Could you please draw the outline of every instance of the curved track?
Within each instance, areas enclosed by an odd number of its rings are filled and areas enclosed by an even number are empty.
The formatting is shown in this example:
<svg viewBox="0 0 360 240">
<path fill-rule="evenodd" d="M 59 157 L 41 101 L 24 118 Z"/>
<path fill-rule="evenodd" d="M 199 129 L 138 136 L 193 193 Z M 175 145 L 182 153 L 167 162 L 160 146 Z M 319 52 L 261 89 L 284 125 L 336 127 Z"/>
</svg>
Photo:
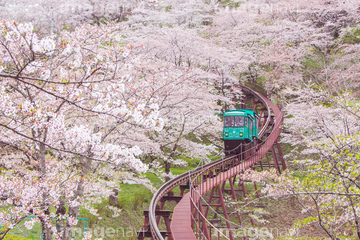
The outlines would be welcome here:
<svg viewBox="0 0 360 240">
<path fill-rule="evenodd" d="M 241 88 L 246 95 L 244 102 L 248 101 L 252 99 L 253 110 L 261 112 L 259 117 L 263 120 L 259 122 L 261 129 L 259 133 L 259 139 L 249 148 L 245 152 L 238 155 L 230 156 L 210 163 L 178 176 L 164 184 L 154 195 L 149 206 L 149 211 L 144 211 L 145 219 L 143 230 L 138 233 L 138 239 L 143 239 L 148 236 L 154 239 L 191 239 L 201 238 L 211 239 L 211 228 L 209 234 L 209 227 L 216 229 L 206 218 L 210 205 L 205 212 L 202 208 L 203 195 L 213 189 L 217 187 L 221 193 L 219 186 L 227 181 L 233 179 L 235 182 L 236 175 L 241 173 L 248 168 L 254 168 L 257 164 L 261 164 L 261 169 L 263 169 L 263 165 L 260 160 L 266 156 L 268 164 L 267 167 L 273 166 L 280 172 L 281 170 L 279 162 L 281 162 L 282 169 L 286 168 L 278 140 L 283 120 L 283 116 L 280 110 L 271 101 L 260 94 L 247 87 L 238 85 L 237 88 Z M 171 212 L 163 210 L 166 201 L 177 201 L 172 217 L 171 224 L 169 219 Z M 159 231 L 159 224 L 161 215 L 165 221 L 166 231 Z M 234 239 L 231 232 L 231 227 L 225 211 L 226 225 L 230 231 L 230 237 L 225 237 L 225 239 Z M 180 196 L 173 196 L 172 190 L 180 185 L 181 192 Z M 269 163 L 268 153 L 272 153 L 274 160 L 274 164 Z M 190 189 L 190 192 L 183 196 L 184 189 Z M 277 147 L 277 154 L 274 148 Z M 246 108 L 245 104 L 241 108 Z"/>
</svg>

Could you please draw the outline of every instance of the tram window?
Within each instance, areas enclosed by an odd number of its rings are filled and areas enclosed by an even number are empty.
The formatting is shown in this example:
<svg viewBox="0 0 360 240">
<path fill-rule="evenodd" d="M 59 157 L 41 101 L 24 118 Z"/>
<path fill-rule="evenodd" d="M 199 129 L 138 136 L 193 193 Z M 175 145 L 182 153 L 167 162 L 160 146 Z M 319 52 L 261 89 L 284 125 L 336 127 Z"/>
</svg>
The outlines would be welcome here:
<svg viewBox="0 0 360 240">
<path fill-rule="evenodd" d="M 253 129 L 252 128 L 252 120 L 249 119 L 249 127 L 251 133 Z"/>
<path fill-rule="evenodd" d="M 245 118 L 245 127 L 248 127 L 248 118 Z"/>
<path fill-rule="evenodd" d="M 244 117 L 242 116 L 235 116 L 235 127 L 244 127 Z"/>
<path fill-rule="evenodd" d="M 233 127 L 234 125 L 234 117 L 232 116 L 226 116 L 225 119 L 225 127 Z"/>
</svg>

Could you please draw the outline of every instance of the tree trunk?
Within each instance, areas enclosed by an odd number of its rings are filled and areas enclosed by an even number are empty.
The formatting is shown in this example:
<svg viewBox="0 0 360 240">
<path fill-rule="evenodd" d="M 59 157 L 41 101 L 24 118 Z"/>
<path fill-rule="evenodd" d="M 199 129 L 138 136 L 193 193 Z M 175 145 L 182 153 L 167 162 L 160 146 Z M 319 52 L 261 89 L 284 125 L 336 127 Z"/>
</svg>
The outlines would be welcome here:
<svg viewBox="0 0 360 240">
<path fill-rule="evenodd" d="M 63 232 L 64 230 L 65 224 L 65 220 L 61 218 L 62 216 L 66 214 L 66 209 L 65 204 L 66 206 L 65 196 L 63 195 L 60 199 L 60 203 L 56 211 L 56 215 L 58 218 L 56 220 L 56 229 L 58 233 Z"/>
<path fill-rule="evenodd" d="M 154 156 L 150 156 L 149 169 L 152 169 L 152 165 L 154 160 L 155 160 L 155 157 Z"/>
<path fill-rule="evenodd" d="M 164 163 L 165 167 L 165 171 L 166 175 L 165 180 L 166 182 L 170 180 L 170 177 L 167 175 L 170 173 L 171 163 L 167 160 L 165 160 L 165 165 Z"/>
<path fill-rule="evenodd" d="M 84 163 L 84 164 L 80 181 L 79 181 L 76 192 L 72 199 L 73 200 L 74 200 L 78 197 L 83 198 L 84 192 L 84 180 L 85 176 L 89 173 L 92 160 L 88 158 L 87 158 Z M 69 221 L 66 221 L 65 228 L 64 226 L 64 231 L 62 240 L 70 240 L 71 231 L 73 226 L 70 225 Z M 70 217 L 74 218 L 78 218 L 80 207 L 81 206 L 78 206 L 74 207 L 69 207 L 68 214 Z"/>
<path fill-rule="evenodd" d="M 39 153 L 41 172 L 41 177 L 45 177 L 46 173 L 47 173 L 46 168 L 46 149 L 44 144 L 43 143 L 39 143 Z M 52 232 L 50 227 L 48 227 L 48 223 L 46 219 L 44 218 L 40 218 L 40 220 L 42 227 L 43 240 L 52 240 Z M 42 197 L 43 199 L 43 207 L 42 207 L 45 214 L 45 217 L 48 217 L 50 214 L 49 206 L 47 204 L 46 206 L 47 198 L 48 198 L 47 193 L 43 193 Z M 47 220 L 51 223 L 51 219 Z"/>
<path fill-rule="evenodd" d="M 47 228 L 47 223 L 44 219 L 40 219 L 40 220 L 42 227 L 43 232 L 42 235 L 42 239 L 45 240 L 52 240 L 52 233 L 50 228 L 48 226 Z"/>
</svg>

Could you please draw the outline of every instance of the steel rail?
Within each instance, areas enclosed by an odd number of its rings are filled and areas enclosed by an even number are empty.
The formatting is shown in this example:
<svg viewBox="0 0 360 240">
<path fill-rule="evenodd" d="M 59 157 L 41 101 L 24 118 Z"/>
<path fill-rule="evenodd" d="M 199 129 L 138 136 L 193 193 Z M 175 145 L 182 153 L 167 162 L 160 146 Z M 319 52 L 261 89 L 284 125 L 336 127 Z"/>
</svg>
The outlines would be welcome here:
<svg viewBox="0 0 360 240">
<path fill-rule="evenodd" d="M 160 187 L 153 196 L 153 197 L 150 203 L 149 210 L 149 218 L 150 230 L 154 239 L 164 240 L 156 222 L 156 218 L 155 213 L 157 205 L 161 199 L 163 197 L 169 192 L 176 187 L 196 177 L 201 173 L 216 168 L 233 159 L 233 156 L 229 156 L 210 163 L 196 168 L 180 175 L 170 180 Z M 245 91 L 250 93 L 262 102 L 265 107 L 266 107 L 268 115 L 267 120 L 263 126 L 259 133 L 260 140 L 264 135 L 270 123 L 271 114 L 271 110 L 269 106 L 265 97 L 251 89 L 247 87 L 240 85 L 235 85 L 235 87 L 239 88 Z"/>
</svg>

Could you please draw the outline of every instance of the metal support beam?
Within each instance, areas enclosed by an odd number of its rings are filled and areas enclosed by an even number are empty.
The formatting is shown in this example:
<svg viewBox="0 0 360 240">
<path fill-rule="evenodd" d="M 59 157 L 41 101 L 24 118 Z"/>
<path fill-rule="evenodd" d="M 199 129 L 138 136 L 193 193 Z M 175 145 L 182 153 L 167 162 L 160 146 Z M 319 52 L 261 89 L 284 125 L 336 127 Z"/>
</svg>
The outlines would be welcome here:
<svg viewBox="0 0 360 240">
<path fill-rule="evenodd" d="M 233 238 L 233 234 L 231 228 L 231 226 L 229 222 L 229 219 L 225 204 L 224 199 L 223 192 L 222 190 L 225 184 L 225 181 L 223 184 L 223 187 L 220 188 L 220 185 L 217 185 L 217 187 L 219 191 L 219 197 L 223 211 L 224 217 L 227 220 L 226 223 L 229 233 L 230 240 L 231 240 L 235 239 Z"/>
</svg>

